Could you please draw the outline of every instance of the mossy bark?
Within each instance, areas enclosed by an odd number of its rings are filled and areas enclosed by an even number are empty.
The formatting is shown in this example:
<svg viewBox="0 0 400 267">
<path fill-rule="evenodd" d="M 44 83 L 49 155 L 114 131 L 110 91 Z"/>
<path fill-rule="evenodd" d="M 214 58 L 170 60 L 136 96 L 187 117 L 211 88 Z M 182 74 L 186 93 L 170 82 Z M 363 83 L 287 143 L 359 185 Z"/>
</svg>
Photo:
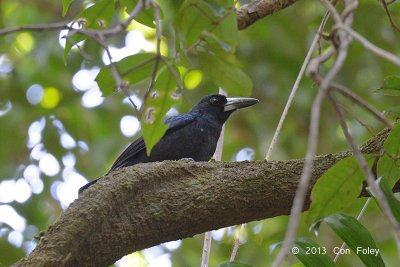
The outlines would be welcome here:
<svg viewBox="0 0 400 267">
<path fill-rule="evenodd" d="M 30 254 L 14 265 L 19 266 L 108 266 L 126 254 L 165 242 L 185 238 L 211 230 L 252 221 L 289 214 L 297 184 L 303 168 L 304 159 L 283 161 L 225 162 L 195 162 L 190 160 L 170 161 L 142 164 L 120 169 L 101 179 L 87 190 L 65 210 L 47 230 L 41 233 L 39 244 Z M 350 151 L 316 157 L 310 186 L 310 190 L 319 177 L 338 161 L 351 155 Z M 362 146 L 362 153 L 377 154 L 388 134 L 389 130 L 385 130 Z M 308 197 L 304 209 L 309 207 L 310 201 Z"/>
</svg>

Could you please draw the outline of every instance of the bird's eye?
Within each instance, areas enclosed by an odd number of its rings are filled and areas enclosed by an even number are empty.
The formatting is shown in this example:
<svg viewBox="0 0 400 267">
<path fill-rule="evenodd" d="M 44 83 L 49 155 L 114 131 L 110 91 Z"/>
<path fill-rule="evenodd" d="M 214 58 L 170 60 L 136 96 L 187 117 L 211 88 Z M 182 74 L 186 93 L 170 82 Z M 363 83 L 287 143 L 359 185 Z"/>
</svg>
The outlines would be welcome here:
<svg viewBox="0 0 400 267">
<path fill-rule="evenodd" d="M 210 98 L 209 102 L 213 105 L 217 105 L 218 103 L 218 99 L 215 97 L 211 97 L 213 98 Z"/>
</svg>

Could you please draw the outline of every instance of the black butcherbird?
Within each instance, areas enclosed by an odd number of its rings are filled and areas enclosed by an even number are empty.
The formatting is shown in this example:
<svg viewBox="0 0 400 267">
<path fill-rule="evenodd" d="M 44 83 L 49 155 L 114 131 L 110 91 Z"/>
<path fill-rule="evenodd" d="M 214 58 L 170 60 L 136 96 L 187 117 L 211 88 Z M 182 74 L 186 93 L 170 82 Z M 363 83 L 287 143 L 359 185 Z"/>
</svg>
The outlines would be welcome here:
<svg viewBox="0 0 400 267">
<path fill-rule="evenodd" d="M 209 161 L 214 154 L 223 124 L 235 110 L 251 106 L 259 102 L 256 98 L 226 98 L 225 96 L 217 94 L 204 96 L 187 114 L 181 114 L 167 119 L 162 122 L 165 124 L 170 124 L 165 134 L 156 144 L 151 151 L 150 157 L 146 153 L 146 147 L 142 136 L 132 143 L 116 160 L 107 174 L 118 168 L 129 166 L 139 163 L 152 162 L 167 160 L 178 160 L 184 158 L 191 158 L 196 161 Z M 101 177 L 83 186 L 79 190 L 79 194 L 93 184 L 97 182 Z"/>
</svg>

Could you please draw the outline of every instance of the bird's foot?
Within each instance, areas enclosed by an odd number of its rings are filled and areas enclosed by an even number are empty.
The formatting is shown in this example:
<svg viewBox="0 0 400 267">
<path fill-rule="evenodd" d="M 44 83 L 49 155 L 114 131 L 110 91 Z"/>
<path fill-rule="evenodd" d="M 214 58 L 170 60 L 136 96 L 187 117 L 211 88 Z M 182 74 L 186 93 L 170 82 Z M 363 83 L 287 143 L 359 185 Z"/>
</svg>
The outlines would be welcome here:
<svg viewBox="0 0 400 267">
<path fill-rule="evenodd" d="M 180 159 L 180 161 L 194 161 L 194 159 L 192 158 L 184 158 Z"/>
</svg>

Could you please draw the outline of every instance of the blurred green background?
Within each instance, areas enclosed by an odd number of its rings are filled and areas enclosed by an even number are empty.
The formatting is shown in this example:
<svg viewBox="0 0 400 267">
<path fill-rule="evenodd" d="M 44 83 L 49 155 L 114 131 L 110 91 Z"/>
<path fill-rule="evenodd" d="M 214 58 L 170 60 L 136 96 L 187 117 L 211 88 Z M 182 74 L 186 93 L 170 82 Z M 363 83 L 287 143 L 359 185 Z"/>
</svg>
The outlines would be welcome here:
<svg viewBox="0 0 400 267">
<path fill-rule="evenodd" d="M 106 173 L 118 155 L 138 134 L 134 111 L 124 99 L 124 95 L 116 93 L 102 100 L 95 83 L 91 82 L 102 65 L 103 50 L 91 41 L 85 43 L 86 60 L 75 49 L 68 55 L 67 66 L 63 62 L 63 48 L 60 42 L 60 31 L 20 32 L 0 37 L 0 266 L 9 266 L 32 250 L 35 245 L 34 236 L 51 224 L 77 195 L 77 189 L 88 180 L 92 180 Z M 238 58 L 255 85 L 251 96 L 260 99 L 259 105 L 235 113 L 226 124 L 223 161 L 232 161 L 237 159 L 263 160 L 290 91 L 325 10 L 317 1 L 300 1 L 292 6 L 265 18 L 239 33 Z M 347 62 L 335 80 L 353 90 L 380 111 L 399 104 L 399 99 L 371 92 L 383 83 L 384 77 L 399 73 L 399 68 L 365 50 L 359 43 L 355 42 L 350 48 Z M 272 155 L 273 160 L 303 158 L 306 150 L 310 107 L 317 89 L 308 78 L 304 78 Z M 2 0 L 0 4 L 0 29 L 25 24 L 37 24 L 71 20 L 88 1 L 74 1 L 66 17 L 62 18 L 62 1 L 38 0 L 28 1 Z M 271 255 L 269 246 L 283 239 L 288 220 L 285 216 L 247 224 L 243 237 L 244 244 L 239 249 L 237 260 L 255 266 L 268 266 L 276 252 Z M 201 259 L 203 235 L 198 235 L 193 238 L 156 247 L 125 257 L 118 266 L 199 266 Z M 367 0 L 362 2 L 355 12 L 354 29 L 380 47 L 400 56 L 400 33 L 393 30 L 383 9 L 376 1 Z M 398 260 L 394 238 L 376 205 L 372 201 L 361 221 L 373 235 L 387 266 L 395 266 Z M 348 149 L 331 106 L 325 100 L 322 111 L 318 153 L 334 153 Z M 210 260 L 210 267 L 228 261 L 237 227 L 215 231 Z M 174 112 L 186 112 L 204 95 L 217 92 L 218 88 L 202 75 L 200 80 L 197 72 L 197 81 L 184 80 L 191 89 L 185 92 L 191 102 L 181 101 Z M 369 114 L 346 99 L 339 97 L 340 101 L 376 133 L 384 127 Z M 331 249 L 341 245 L 341 241 L 326 225 L 322 225 L 318 237 L 319 244 L 327 247 L 329 254 L 334 256 Z M 348 124 L 359 145 L 370 138 L 370 134 L 352 118 L 348 116 Z M 339 257 L 338 266 L 357 266 L 362 262 L 353 254 Z M 360 199 L 345 212 L 356 217 L 366 199 Z M 155 32 L 136 25 L 133 29 L 142 31 L 148 42 L 155 42 Z M 400 23 L 400 4 L 394 3 L 390 8 L 394 20 Z M 125 35 L 111 39 L 110 45 L 120 48 L 125 46 Z M 308 225 L 302 222 L 298 236 L 316 237 L 308 231 Z M 290 265 L 299 261 L 291 255 L 285 264 Z M 126 128 L 124 136 L 121 126 Z M 333 62 L 327 61 L 327 68 Z M 121 12 L 114 15 L 122 16 Z"/>
</svg>

